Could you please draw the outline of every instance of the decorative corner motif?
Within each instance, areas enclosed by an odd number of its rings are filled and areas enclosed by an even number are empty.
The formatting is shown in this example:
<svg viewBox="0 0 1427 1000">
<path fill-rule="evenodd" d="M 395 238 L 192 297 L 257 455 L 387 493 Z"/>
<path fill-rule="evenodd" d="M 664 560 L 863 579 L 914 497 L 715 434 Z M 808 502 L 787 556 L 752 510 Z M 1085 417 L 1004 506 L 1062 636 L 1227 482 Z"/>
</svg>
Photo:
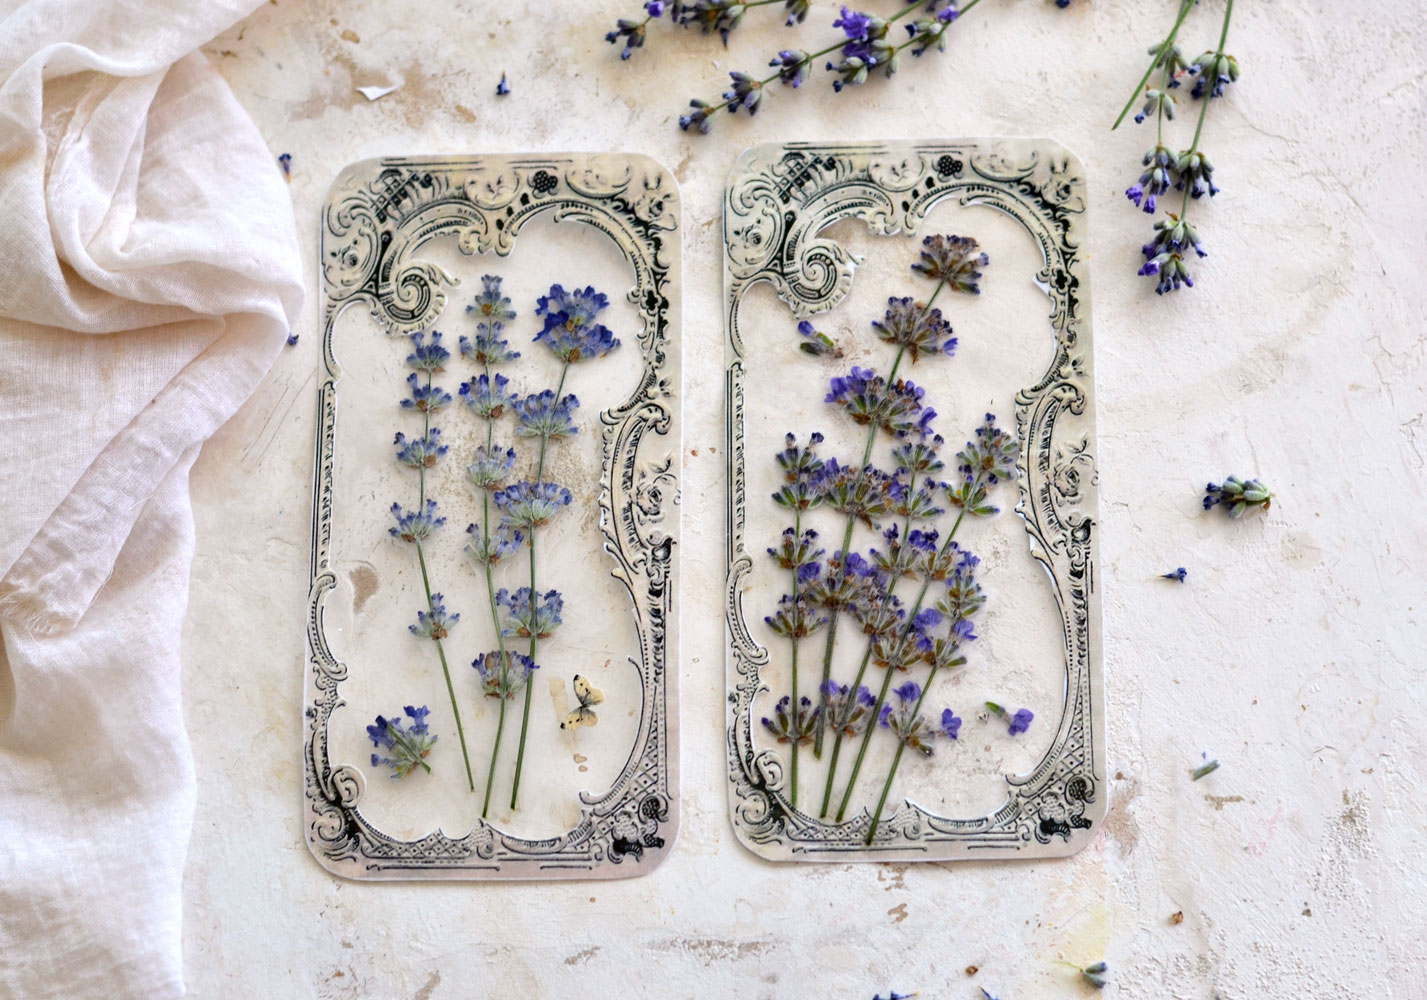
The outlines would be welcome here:
<svg viewBox="0 0 1427 1000">
<path fill-rule="evenodd" d="M 728 521 L 728 571 L 725 594 L 729 715 L 726 742 L 732 826 L 742 842 L 761 857 L 783 861 L 896 861 L 1063 856 L 1083 848 L 1106 812 L 1100 610 L 1097 578 L 1098 523 L 1089 284 L 1084 250 L 1087 192 L 1079 160 L 1049 140 L 970 140 L 853 144 L 764 143 L 745 152 L 730 175 L 724 204 Z M 765 685 L 758 674 L 770 656 L 749 631 L 741 599 L 753 562 L 746 547 L 744 332 L 739 323 L 739 305 L 750 286 L 768 281 L 797 318 L 832 309 L 849 294 L 855 261 L 847 249 L 821 234 L 840 219 L 860 218 L 874 235 L 914 234 L 932 208 L 945 200 L 1000 209 L 1019 222 L 1039 245 L 1045 265 L 1033 276 L 1048 295 L 1055 351 L 1043 376 L 1015 396 L 1020 468 L 1018 513 L 1024 520 L 1031 555 L 1046 567 L 1063 626 L 1067 694 L 1050 748 L 1028 774 L 1005 776 L 1005 802 L 988 816 L 941 817 L 907 801 L 879 826 L 871 846 L 863 845 L 871 819 L 866 810 L 842 823 L 823 821 L 790 805 L 780 756 L 754 746 L 751 706 Z"/>
<path fill-rule="evenodd" d="M 634 155 L 572 154 L 538 158 L 507 156 L 373 159 L 352 164 L 335 181 L 323 213 L 320 253 L 324 364 L 315 455 L 311 573 L 307 620 L 304 821 L 307 842 L 319 863 L 336 874 L 355 879 L 549 879 L 630 877 L 647 873 L 671 850 L 678 822 L 677 604 L 678 475 L 671 456 L 679 454 L 679 197 L 672 177 L 652 159 Z M 629 297 L 643 322 L 638 337 L 643 372 L 631 396 L 601 414 L 600 527 L 613 574 L 625 587 L 639 645 L 629 659 L 640 675 L 643 698 L 636 736 L 627 761 L 606 792 L 580 795 L 580 821 L 559 836 L 534 841 L 511 835 L 482 819 L 462 838 L 437 832 L 404 841 L 379 830 L 360 810 L 366 782 L 361 771 L 329 757 L 327 726 L 349 671 L 334 655 L 324 633 L 322 611 L 338 580 L 333 569 L 334 459 L 342 371 L 333 334 L 342 311 L 360 302 L 392 336 L 430 328 L 457 279 L 419 254 L 433 239 L 451 238 L 463 254 L 510 254 L 523 224 L 543 213 L 595 227 L 614 242 L 635 272 Z"/>
</svg>

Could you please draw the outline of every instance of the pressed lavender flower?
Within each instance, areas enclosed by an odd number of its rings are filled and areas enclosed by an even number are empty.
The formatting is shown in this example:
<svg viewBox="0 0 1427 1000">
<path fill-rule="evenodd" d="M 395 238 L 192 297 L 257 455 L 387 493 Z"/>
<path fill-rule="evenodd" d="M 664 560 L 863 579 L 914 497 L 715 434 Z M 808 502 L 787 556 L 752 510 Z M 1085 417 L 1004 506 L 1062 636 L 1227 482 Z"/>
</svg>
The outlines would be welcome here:
<svg viewBox="0 0 1427 1000">
<path fill-rule="evenodd" d="M 907 746 L 926 756 L 932 756 L 934 752 L 931 744 L 937 730 L 928 726 L 916 708 L 922 694 L 921 686 L 913 681 L 908 681 L 894 691 L 899 701 L 899 706 L 895 708 L 888 702 L 883 705 L 879 720 L 880 725 L 890 730 Z"/>
<path fill-rule="evenodd" d="M 445 363 L 450 359 L 450 352 L 441 344 L 442 334 L 437 331 L 431 331 L 429 344 L 425 342 L 425 335 L 419 332 L 409 335 L 413 346 L 413 351 L 406 359 L 407 364 L 416 370 L 434 373 L 443 371 Z"/>
<path fill-rule="evenodd" d="M 1168 89 L 1152 88 L 1146 91 L 1146 101 L 1140 112 L 1134 116 L 1135 123 L 1142 123 L 1147 117 L 1163 115 L 1164 119 L 1172 121 L 1175 115 L 1176 100 Z"/>
<path fill-rule="evenodd" d="M 523 587 L 511 592 L 503 588 L 496 595 L 497 605 L 505 609 L 506 623 L 502 630 L 504 636 L 548 638 L 562 622 L 563 599 L 559 591 L 551 590 L 542 595 L 536 594 L 533 599 L 530 587 Z"/>
<path fill-rule="evenodd" d="M 784 595 L 780 598 L 774 614 L 770 616 L 765 616 L 765 622 L 775 634 L 786 638 L 800 639 L 814 633 L 827 624 L 827 618 L 814 609 L 812 602 L 805 593 L 800 593 L 796 598 L 791 595 Z"/>
<path fill-rule="evenodd" d="M 291 153 L 283 153 L 278 156 L 277 160 L 282 170 L 284 177 L 290 179 L 292 158 Z"/>
<path fill-rule="evenodd" d="M 939 309 L 931 309 L 909 297 L 890 297 L 883 321 L 873 321 L 872 325 L 879 338 L 886 342 L 906 348 L 914 364 L 922 355 L 943 354 L 950 356 L 954 353 L 957 343 L 949 323 L 945 321 Z"/>
<path fill-rule="evenodd" d="M 503 71 L 495 92 L 497 96 L 505 96 L 510 93 L 510 89 L 507 78 L 507 74 Z"/>
<path fill-rule="evenodd" d="M 474 298 L 474 302 L 466 307 L 466 312 L 476 314 L 483 325 L 500 323 L 516 317 L 517 313 L 511 309 L 511 299 L 502 293 L 503 278 L 499 276 L 483 275 L 481 279 L 483 288 Z"/>
<path fill-rule="evenodd" d="M 750 116 L 755 115 L 763 95 L 763 81 L 741 71 L 730 71 L 731 88 L 722 95 L 729 112 L 736 112 L 741 108 L 746 109 Z"/>
<path fill-rule="evenodd" d="M 909 532 L 905 539 L 899 538 L 900 526 L 892 525 L 882 533 L 889 543 L 885 552 L 876 548 L 870 549 L 871 560 L 881 574 L 890 579 L 915 576 L 921 573 L 935 547 L 936 533 L 917 530 Z"/>
<path fill-rule="evenodd" d="M 884 404 L 885 380 L 871 370 L 854 366 L 849 374 L 831 379 L 825 401 L 843 407 L 858 425 L 868 425 L 876 420 Z"/>
<path fill-rule="evenodd" d="M 785 0 L 785 9 L 789 12 L 785 23 L 788 27 L 805 20 L 810 9 L 810 0 Z"/>
<path fill-rule="evenodd" d="M 872 711 L 875 706 L 875 699 L 866 686 L 861 686 L 853 693 L 849 687 L 831 679 L 820 688 L 825 697 L 827 725 L 835 732 L 850 738 L 861 734 L 872 721 Z"/>
<path fill-rule="evenodd" d="M 1165 250 L 1150 257 L 1136 273 L 1145 276 L 1157 276 L 1156 293 L 1162 295 L 1168 292 L 1177 290 L 1182 286 L 1194 288 L 1194 283 L 1182 254 L 1178 251 Z"/>
<path fill-rule="evenodd" d="M 929 421 L 935 417 L 935 411 L 921 403 L 926 391 L 909 380 L 900 378 L 887 389 L 878 425 L 883 431 L 894 436 L 901 437 L 911 434 L 925 434 L 929 427 Z"/>
<path fill-rule="evenodd" d="M 957 456 L 961 482 L 947 485 L 947 499 L 952 506 L 975 516 L 991 516 L 1000 509 L 988 503 L 989 487 L 1015 477 L 1018 443 L 1010 433 L 998 427 L 993 414 L 987 412 L 983 424 L 976 429 L 974 437 Z"/>
<path fill-rule="evenodd" d="M 434 466 L 439 458 L 447 453 L 450 447 L 439 443 L 440 429 L 432 426 L 424 436 L 407 439 L 404 433 L 398 432 L 395 436 L 393 443 L 397 450 L 396 458 L 402 464 L 412 468 L 429 468 Z"/>
<path fill-rule="evenodd" d="M 976 614 L 986 602 L 986 596 L 982 587 L 975 579 L 975 571 L 980 560 L 968 550 L 960 550 L 954 542 L 947 548 L 957 556 L 955 567 L 946 577 L 946 594 L 934 606 L 954 621 L 968 619 Z"/>
<path fill-rule="evenodd" d="M 1102 989 L 1109 983 L 1104 974 L 1108 971 L 1108 964 L 1102 960 L 1080 969 L 1081 976 L 1088 983 L 1097 989 Z"/>
<path fill-rule="evenodd" d="M 945 468 L 937 453 L 939 448 L 945 444 L 943 437 L 933 434 L 929 440 L 905 441 L 894 448 L 892 455 L 895 464 L 904 474 L 933 477 Z"/>
<path fill-rule="evenodd" d="M 1183 584 L 1187 580 L 1187 569 L 1183 567 L 1178 567 L 1177 569 L 1160 575 L 1163 579 L 1173 580 Z"/>
<path fill-rule="evenodd" d="M 546 525 L 555 516 L 572 502 L 572 495 L 568 489 L 552 482 L 535 483 L 523 480 L 495 493 L 492 498 L 508 523 L 527 532 Z"/>
<path fill-rule="evenodd" d="M 1026 732 L 1034 718 L 1034 714 L 1030 709 L 1022 708 L 1012 713 L 1000 705 L 989 700 L 985 704 L 990 711 L 1008 725 L 1008 734 L 1013 736 Z"/>
<path fill-rule="evenodd" d="M 651 15 L 642 20 L 637 20 L 626 18 L 621 18 L 617 20 L 615 29 L 609 32 L 605 36 L 606 41 L 613 44 L 623 38 L 624 46 L 620 54 L 621 60 L 628 60 L 636 49 L 644 46 L 647 22 L 657 15 Z M 662 14 L 662 5 L 659 6 Z"/>
<path fill-rule="evenodd" d="M 1184 190 L 1188 185 L 1190 197 L 1197 199 L 1207 193 L 1212 197 L 1220 190 L 1212 181 L 1213 165 L 1205 154 L 1196 148 L 1181 152 L 1175 163 L 1176 180 L 1174 185 L 1177 190 Z"/>
<path fill-rule="evenodd" d="M 1221 765 L 1217 759 L 1208 759 L 1206 753 L 1202 755 L 1204 759 L 1204 763 L 1194 769 L 1191 773 L 1192 780 L 1197 781 L 1218 769 Z"/>
<path fill-rule="evenodd" d="M 870 637 L 886 636 L 899 627 L 906 613 L 899 598 L 892 594 L 880 590 L 856 606 L 856 612 L 863 632 Z"/>
<path fill-rule="evenodd" d="M 422 384 L 417 374 L 413 372 L 409 375 L 407 380 L 410 390 L 410 395 L 401 399 L 398 404 L 403 408 L 425 413 L 436 413 L 452 402 L 453 397 L 440 386 Z"/>
<path fill-rule="evenodd" d="M 702 134 L 706 134 L 711 130 L 712 124 L 710 118 L 711 113 L 717 111 L 721 105 L 713 105 L 701 100 L 695 99 L 690 101 L 691 112 L 679 117 L 678 122 L 681 130 L 686 131 L 692 127 Z"/>
<path fill-rule="evenodd" d="M 774 456 L 783 473 L 785 482 L 773 496 L 774 503 L 782 507 L 798 511 L 804 511 L 820 505 L 824 498 L 821 481 L 824 464 L 814 449 L 823 442 L 822 434 L 815 432 L 810 435 L 806 446 L 798 445 L 796 436 L 790 433 L 785 436 L 785 447 Z"/>
<path fill-rule="evenodd" d="M 962 723 L 962 719 L 954 714 L 953 709 L 947 708 L 942 711 L 938 728 L 939 733 L 947 738 L 954 740 L 958 739 L 959 733 Z"/>
<path fill-rule="evenodd" d="M 405 726 L 399 718 L 376 717 L 375 724 L 365 728 L 375 748 L 387 750 L 389 757 L 373 752 L 370 763 L 375 767 L 388 766 L 393 769 L 392 778 L 402 778 L 420 766 L 429 773 L 432 769 L 426 761 L 438 738 L 429 732 L 425 719 L 429 714 L 429 707 L 404 706 L 404 711 L 410 722 Z"/>
<path fill-rule="evenodd" d="M 861 472 L 841 466 L 834 458 L 825 462 L 821 483 L 824 504 L 858 520 L 871 527 L 875 520 L 883 516 L 890 510 L 892 477 L 871 466 L 865 467 Z"/>
<path fill-rule="evenodd" d="M 459 389 L 460 399 L 480 417 L 487 420 L 499 419 L 505 413 L 507 406 L 513 406 L 518 398 L 517 394 L 509 390 L 509 380 L 501 375 L 490 376 L 482 374 L 470 381 L 462 383 Z"/>
<path fill-rule="evenodd" d="M 521 356 L 519 352 L 510 350 L 508 341 L 500 337 L 504 324 L 498 321 L 493 321 L 488 324 L 483 322 L 478 325 L 478 331 L 474 339 L 462 335 L 459 339 L 459 348 L 462 355 L 482 366 L 491 366 L 514 360 Z"/>
<path fill-rule="evenodd" d="M 512 474 L 517 456 L 515 449 L 509 447 L 503 451 L 497 445 L 488 449 L 484 446 L 478 446 L 475 451 L 474 460 L 467 468 L 467 478 L 476 489 L 495 491 L 503 487 Z"/>
<path fill-rule="evenodd" d="M 918 57 L 935 44 L 939 52 L 945 52 L 947 45 L 947 30 L 960 14 L 953 3 L 943 8 L 933 16 L 919 18 L 907 27 L 910 36 L 910 41 L 914 46 L 912 50 L 913 55 Z"/>
<path fill-rule="evenodd" d="M 684 3 L 677 16 L 680 23 L 685 26 L 697 25 L 705 35 L 717 30 L 726 46 L 728 34 L 737 28 L 747 8 L 743 0 L 693 0 L 693 2 Z"/>
<path fill-rule="evenodd" d="M 945 509 L 936 506 L 934 493 L 926 486 L 920 486 L 915 490 L 910 490 L 899 481 L 893 491 L 891 512 L 896 515 L 910 521 L 933 520 L 945 513 Z M 932 482 L 928 485 L 934 487 L 939 484 Z"/>
<path fill-rule="evenodd" d="M 830 336 L 817 330 L 809 320 L 800 321 L 797 327 L 800 336 L 805 339 L 799 343 L 800 350 L 808 354 L 819 357 L 841 358 L 844 354 L 842 350 Z"/>
<path fill-rule="evenodd" d="M 467 554 L 479 564 L 487 564 L 493 567 L 518 552 L 524 542 L 525 534 L 502 521 L 488 536 L 481 531 L 478 525 L 472 524 L 467 527 L 467 531 L 472 537 L 465 547 Z"/>
<path fill-rule="evenodd" d="M 430 610 L 417 612 L 417 623 L 408 626 L 410 632 L 416 636 L 437 640 L 445 638 L 454 624 L 459 621 L 460 613 L 448 612 L 443 602 L 445 597 L 440 593 L 433 593 L 430 597 Z"/>
<path fill-rule="evenodd" d="M 1140 176 L 1136 184 L 1126 190 L 1126 197 L 1148 214 L 1152 214 L 1156 211 L 1158 197 L 1168 191 L 1173 184 L 1173 169 L 1176 159 L 1165 146 L 1158 144 L 1144 155 L 1143 164 L 1147 168 Z"/>
<path fill-rule="evenodd" d="M 810 581 L 806 594 L 811 603 L 832 612 L 848 611 L 854 614 L 860 614 L 861 609 L 871 598 L 872 593 L 880 588 L 877 568 L 868 562 L 859 554 L 854 552 L 849 555 L 844 566 L 842 552 L 837 550 L 827 562 L 828 574 L 816 576 Z"/>
<path fill-rule="evenodd" d="M 885 633 L 874 638 L 871 649 L 870 662 L 880 669 L 906 671 L 923 660 L 933 645 L 933 641 L 914 619 L 910 627 L 894 632 Z"/>
<path fill-rule="evenodd" d="M 980 250 L 978 242 L 972 238 L 953 235 L 932 235 L 924 238 L 920 261 L 911 265 L 912 269 L 930 279 L 944 283 L 953 291 L 980 294 L 979 281 L 984 274 L 978 269 L 989 265 L 989 256 Z"/>
<path fill-rule="evenodd" d="M 835 65 L 830 61 L 826 63 L 826 70 L 838 74 L 839 78 L 833 81 L 834 91 L 841 92 L 844 87 L 861 85 L 867 81 L 872 62 L 857 55 L 845 58 Z"/>
<path fill-rule="evenodd" d="M 495 698 L 511 698 L 525 686 L 538 666 L 530 657 L 511 650 L 502 651 L 498 649 L 477 656 L 471 663 L 481 676 L 485 696 Z"/>
<path fill-rule="evenodd" d="M 849 41 L 860 41 L 866 39 L 874 30 L 874 26 L 881 21 L 881 28 L 885 34 L 885 24 L 881 19 L 866 13 L 850 11 L 844 4 L 841 8 L 841 15 L 831 23 L 834 28 L 841 28 Z"/>
<path fill-rule="evenodd" d="M 811 66 L 811 56 L 804 50 L 781 50 L 768 65 L 779 69 L 778 78 L 785 84 L 795 88 L 806 80 Z"/>
<path fill-rule="evenodd" d="M 291 347 L 296 346 L 299 340 L 299 336 L 294 333 L 290 333 L 286 340 L 287 346 Z"/>
<path fill-rule="evenodd" d="M 544 343 L 557 358 L 567 363 L 603 356 L 618 348 L 620 343 L 606 326 L 596 321 L 597 317 L 608 305 L 608 297 L 589 286 L 582 290 L 577 288 L 567 291 L 559 284 L 553 284 L 547 295 L 537 299 L 536 314 L 544 317 L 544 326 L 534 339 L 538 343 Z"/>
<path fill-rule="evenodd" d="M 795 742 L 800 745 L 806 745 L 812 742 L 821 710 L 812 706 L 811 700 L 805 696 L 800 698 L 796 710 L 791 710 L 791 696 L 784 695 L 777 703 L 774 710 L 774 718 L 762 717 L 762 723 L 777 739 L 779 743 Z"/>
<path fill-rule="evenodd" d="M 446 518 L 436 516 L 437 502 L 433 499 L 427 499 L 424 510 L 404 512 L 399 504 L 393 503 L 390 509 L 397 525 L 389 529 L 390 535 L 409 543 L 414 543 L 423 540 L 446 523 Z"/>
<path fill-rule="evenodd" d="M 1207 89 L 1210 98 L 1219 98 L 1223 96 L 1225 86 L 1238 80 L 1240 73 L 1240 68 L 1237 60 L 1232 56 L 1218 51 L 1206 51 L 1195 60 L 1188 68 L 1189 73 L 1198 77 L 1190 95 L 1197 100 L 1203 98 Z"/>
<path fill-rule="evenodd" d="M 1231 475 L 1221 485 L 1210 482 L 1206 486 L 1203 504 L 1205 511 L 1221 504 L 1227 508 L 1230 517 L 1237 519 L 1250 507 L 1269 509 L 1271 505 L 1272 494 L 1264 484 L 1256 478 L 1245 480 L 1237 476 Z"/>
<path fill-rule="evenodd" d="M 816 540 L 819 534 L 814 530 L 808 529 L 799 534 L 790 526 L 782 532 L 780 548 L 767 548 L 768 554 L 773 557 L 780 567 L 786 570 L 800 570 L 807 566 L 816 564 L 825 553 L 824 549 L 816 547 Z"/>
<path fill-rule="evenodd" d="M 518 422 L 516 433 L 523 436 L 543 438 L 549 440 L 561 440 L 579 432 L 573 421 L 573 412 L 580 404 L 575 394 L 566 394 L 557 401 L 555 391 L 547 389 L 539 393 L 531 394 L 511 401 Z"/>
</svg>

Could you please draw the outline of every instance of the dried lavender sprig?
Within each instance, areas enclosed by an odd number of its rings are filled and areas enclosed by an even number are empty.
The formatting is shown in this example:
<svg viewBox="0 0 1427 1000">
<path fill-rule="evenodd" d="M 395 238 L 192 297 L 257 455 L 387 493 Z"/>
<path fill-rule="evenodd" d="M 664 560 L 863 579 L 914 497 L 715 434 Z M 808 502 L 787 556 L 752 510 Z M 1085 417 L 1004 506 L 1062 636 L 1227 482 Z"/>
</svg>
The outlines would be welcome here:
<svg viewBox="0 0 1427 1000">
<path fill-rule="evenodd" d="M 624 47 L 620 54 L 621 61 L 630 59 L 634 51 L 645 46 L 648 22 L 662 19 L 665 13 L 669 13 L 671 22 L 683 27 L 699 26 L 704 34 L 719 33 L 725 46 L 729 34 L 738 27 L 748 9 L 782 3 L 790 13 L 786 23 L 790 25 L 800 22 L 807 16 L 808 0 L 694 0 L 690 3 L 679 0 L 648 0 L 642 5 L 645 15 L 643 19 L 619 18 L 614 29 L 605 35 L 605 40 L 613 45 L 624 39 Z"/>
<path fill-rule="evenodd" d="M 1153 58 L 1112 127 L 1112 131 L 1119 128 L 1128 113 L 1140 96 L 1155 68 L 1160 65 L 1166 54 L 1174 44 L 1179 30 L 1191 8 L 1196 4 L 1198 0 L 1181 0 L 1181 6 L 1177 17 L 1171 29 L 1157 50 L 1153 52 Z"/>
</svg>

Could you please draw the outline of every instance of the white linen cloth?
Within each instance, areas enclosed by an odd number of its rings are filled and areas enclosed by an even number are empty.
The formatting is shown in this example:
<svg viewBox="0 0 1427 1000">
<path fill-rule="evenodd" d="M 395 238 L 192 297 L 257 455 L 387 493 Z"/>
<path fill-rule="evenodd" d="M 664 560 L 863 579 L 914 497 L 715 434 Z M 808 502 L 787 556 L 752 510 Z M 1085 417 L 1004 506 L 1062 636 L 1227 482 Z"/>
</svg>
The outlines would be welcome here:
<svg viewBox="0 0 1427 1000">
<path fill-rule="evenodd" d="M 0 535 L 0 998 L 181 997 L 180 884 L 196 793 L 181 707 L 179 649 L 193 543 L 187 476 L 201 445 L 249 396 L 281 347 L 302 299 L 301 271 L 289 195 L 273 157 L 227 86 L 195 48 L 249 13 L 261 0 L 0 0 Z"/>
</svg>

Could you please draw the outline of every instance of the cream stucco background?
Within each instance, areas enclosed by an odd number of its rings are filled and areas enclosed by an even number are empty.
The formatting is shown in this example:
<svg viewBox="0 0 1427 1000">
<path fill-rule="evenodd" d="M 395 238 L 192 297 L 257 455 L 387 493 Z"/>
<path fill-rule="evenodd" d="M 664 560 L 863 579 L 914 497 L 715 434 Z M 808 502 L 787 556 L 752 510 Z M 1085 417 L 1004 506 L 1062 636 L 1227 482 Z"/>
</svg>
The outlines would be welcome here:
<svg viewBox="0 0 1427 1000">
<path fill-rule="evenodd" d="M 260 392 L 205 449 L 192 475 L 199 535 L 185 645 L 188 717 L 199 776 L 198 808 L 185 885 L 185 967 L 195 997 L 868 997 L 891 990 L 969 999 L 982 984 L 1004 1000 L 1081 996 L 1086 991 L 1056 959 L 1110 961 L 1119 996 L 1166 998 L 1424 997 L 1427 928 L 1422 685 L 1427 427 L 1424 423 L 1424 99 L 1427 16 L 1406 0 L 1346 4 L 1239 0 L 1229 46 L 1245 67 L 1233 96 L 1212 109 L 1205 142 L 1224 193 L 1194 211 L 1212 255 L 1195 269 L 1200 287 L 1160 301 L 1134 272 L 1149 223 L 1121 196 L 1150 140 L 1145 129 L 1107 130 L 1173 4 L 1079 0 L 1066 12 L 1038 0 L 987 0 L 955 28 L 951 50 L 840 98 L 819 79 L 796 95 L 776 90 L 756 120 L 721 118 L 711 137 L 684 136 L 673 123 L 687 97 L 718 91 L 724 69 L 755 66 L 779 47 L 823 44 L 832 5 L 820 2 L 804 29 L 778 29 L 775 9 L 753 9 L 726 53 L 715 40 L 664 30 L 627 65 L 600 36 L 635 4 L 276 0 L 205 48 L 277 153 L 293 154 L 292 191 L 315 290 L 318 208 L 330 180 L 346 162 L 383 153 L 630 149 L 656 156 L 680 179 L 685 223 L 685 421 L 682 654 L 682 833 L 672 858 L 646 878 L 602 885 L 361 885 L 332 879 L 309 856 L 301 838 L 299 736 L 317 338 L 315 303 Z M 738 149 L 768 139 L 1045 134 L 1079 153 L 1088 171 L 1097 353 L 1110 816 L 1088 850 L 1056 863 L 779 867 L 760 862 L 734 842 L 726 817 L 723 764 L 722 342 L 719 205 L 725 175 Z M 1279 494 L 1271 513 L 1235 524 L 1198 508 L 1204 479 L 1260 473 Z M 1211 44 L 1218 1 L 1192 18 L 1186 49 Z M 1186 776 L 1203 749 L 1225 766 L 1198 784 Z M 402 86 L 373 104 L 353 89 L 370 83 Z M 1184 588 L 1154 578 L 1178 564 L 1191 571 Z M 498 102 L 492 91 L 504 68 L 513 92 Z"/>
</svg>

